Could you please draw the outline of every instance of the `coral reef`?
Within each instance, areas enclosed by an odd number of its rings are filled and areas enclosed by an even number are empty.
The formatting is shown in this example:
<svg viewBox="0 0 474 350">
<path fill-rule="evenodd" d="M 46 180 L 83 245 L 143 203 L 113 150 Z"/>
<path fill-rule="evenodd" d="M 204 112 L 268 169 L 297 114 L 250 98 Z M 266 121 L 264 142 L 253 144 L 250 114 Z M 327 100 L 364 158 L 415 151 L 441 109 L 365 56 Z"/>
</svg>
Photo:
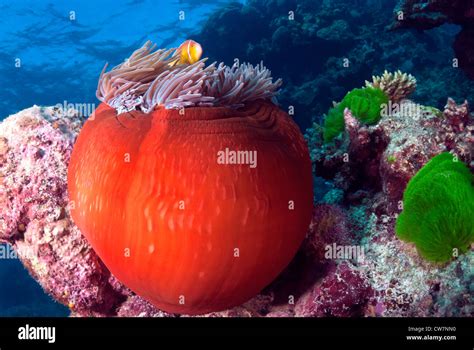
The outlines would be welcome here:
<svg viewBox="0 0 474 350">
<path fill-rule="evenodd" d="M 370 303 L 366 316 L 404 317 L 408 316 L 415 317 L 441 316 L 448 317 L 458 316 L 471 317 L 474 313 L 474 302 L 472 287 L 474 255 L 472 251 L 460 256 L 454 261 L 444 266 L 438 266 L 424 260 L 417 252 L 415 247 L 402 241 L 396 237 L 394 232 L 395 216 L 379 215 L 372 213 L 367 218 L 367 227 L 370 233 L 361 243 L 365 248 L 365 258 L 358 266 L 361 271 L 367 275 L 371 285 L 375 292 L 375 297 Z"/>
<path fill-rule="evenodd" d="M 117 310 L 116 316 L 121 317 L 174 317 L 174 315 L 167 313 L 157 309 L 151 304 L 146 301 L 140 297 L 136 295 L 130 295 L 120 306 Z"/>
<path fill-rule="evenodd" d="M 0 125 L 0 241 L 12 244 L 23 264 L 49 295 L 59 302 L 69 307 L 74 315 L 112 316 L 120 313 L 121 304 L 134 296 L 129 291 L 113 278 L 72 221 L 69 214 L 70 206 L 67 190 L 66 175 L 73 144 L 84 120 L 75 110 L 63 111 L 55 107 L 44 108 L 35 106 L 4 119 Z M 123 307 L 131 308 L 128 303 Z"/>
<path fill-rule="evenodd" d="M 420 254 L 428 260 L 438 262 L 446 262 L 467 251 L 474 240 L 474 176 L 467 167 L 450 153 L 446 152 L 436 156 L 427 163 L 409 182 L 403 196 L 403 210 L 398 217 L 396 228 L 397 236 L 406 241 L 415 243 Z"/>
<path fill-rule="evenodd" d="M 361 125 L 349 110 L 345 111 L 346 133 L 342 139 L 330 145 L 322 145 L 321 128 L 316 128 L 309 139 L 317 172 L 335 180 L 324 199 L 338 204 L 317 204 L 313 212 L 313 219 L 300 251 L 280 277 L 255 298 L 242 305 L 229 310 L 209 314 L 204 317 L 378 316 L 470 316 L 474 313 L 472 288 L 474 253 L 469 251 L 443 266 L 433 264 L 420 257 L 414 245 L 401 241 L 394 233 L 399 201 L 408 182 L 432 157 L 448 149 L 456 149 L 451 136 L 446 144 L 446 135 L 456 130 L 459 141 L 472 148 L 472 118 L 469 114 L 467 103 L 459 105 L 449 99 L 445 112 L 426 107 L 404 109 L 392 113 L 373 126 Z M 59 109 L 33 107 L 8 118 L 0 124 L 1 154 L 0 212 L 1 240 L 12 245 L 31 274 L 54 299 L 70 307 L 72 316 L 166 317 L 175 316 L 159 310 L 127 289 L 107 270 L 70 219 L 65 174 L 73 142 L 84 120 L 75 113 L 66 115 Z M 328 259 L 323 248 L 335 244 L 343 247 L 356 246 L 364 250 L 363 259 Z M 406 100 L 401 104 L 406 107 L 416 107 L 414 102 Z M 466 162 L 471 155 L 457 155 Z M 344 161 L 345 152 L 350 156 Z"/>
<path fill-rule="evenodd" d="M 380 192 L 387 204 L 383 210 L 396 211 L 407 183 L 423 165 L 436 155 L 445 151 L 450 151 L 458 155 L 459 159 L 474 169 L 473 157 L 474 153 L 474 120 L 466 114 L 467 105 L 458 107 L 449 99 L 445 113 L 430 107 L 423 106 L 406 99 L 388 111 L 378 124 L 370 126 L 361 125 L 352 115 L 349 110 L 345 111 L 347 137 L 335 140 L 334 144 L 324 144 L 321 137 L 317 135 L 321 127 L 316 125 L 310 133 L 313 144 L 311 152 L 317 175 L 329 179 L 334 179 L 337 187 L 346 191 L 346 197 L 350 197 L 350 189 L 358 190 L 362 189 Z"/>
<path fill-rule="evenodd" d="M 333 244 L 342 245 L 351 245 L 355 239 L 346 214 L 342 209 L 335 205 L 323 204 L 315 205 L 313 212 L 313 217 L 311 222 L 303 249 L 318 262 L 325 261 L 325 255 L 326 247 Z"/>
<path fill-rule="evenodd" d="M 346 262 L 343 262 L 330 270 L 326 276 L 299 299 L 295 307 L 295 315 L 298 317 L 321 317 L 325 316 L 340 317 L 348 317 L 361 316 L 365 314 L 368 303 L 372 298 L 374 293 L 366 277 L 353 266 Z"/>
<path fill-rule="evenodd" d="M 400 70 L 417 76 L 418 86 L 412 97 L 423 104 L 442 108 L 448 94 L 456 100 L 474 95 L 474 83 L 466 78 L 462 70 L 452 66 L 453 52 L 445 43 L 452 41 L 455 34 L 448 28 L 437 28 L 430 31 L 404 30 L 390 31 L 386 29 L 391 23 L 396 0 L 377 1 L 367 0 L 358 1 L 356 5 L 350 0 L 326 1 L 302 0 L 249 0 L 245 5 L 235 3 L 218 11 L 209 18 L 201 32 L 196 38 L 206 49 L 206 54 L 211 60 L 231 62 L 237 57 L 250 62 L 264 61 L 276 76 L 283 78 L 285 83 L 278 98 L 283 107 L 293 106 L 295 110 L 294 118 L 303 129 L 311 126 L 311 120 L 321 122 L 322 117 L 333 101 L 340 101 L 348 91 L 355 87 L 354 81 L 363 81 L 369 77 L 382 74 L 383 70 L 394 71 Z"/>
<path fill-rule="evenodd" d="M 380 89 L 389 97 L 390 101 L 394 102 L 398 102 L 406 98 L 415 91 L 416 87 L 416 79 L 410 74 L 403 73 L 399 70 L 394 73 L 390 73 L 385 70 L 382 76 L 372 76 L 372 82 L 366 81 L 366 87 L 371 87 Z"/>
<path fill-rule="evenodd" d="M 388 96 L 381 89 L 372 87 L 367 87 L 360 89 L 354 89 L 347 94 L 341 102 L 331 109 L 325 119 L 323 137 L 326 142 L 332 141 L 337 136 L 344 131 L 344 111 L 347 107 L 357 119 L 367 124 L 375 124 L 380 120 L 382 107 L 388 103 Z"/>
<path fill-rule="evenodd" d="M 459 65 L 471 79 L 474 79 L 474 14 L 474 4 L 472 1 L 460 0 L 400 0 L 398 5 L 395 11 L 397 19 L 392 25 L 392 29 L 405 28 L 416 28 L 424 30 L 436 27 L 446 23 L 453 23 L 461 26 L 461 30 L 457 35 L 453 47 L 455 51 L 456 57 L 459 61 Z"/>
<path fill-rule="evenodd" d="M 343 192 L 343 198 L 338 201 L 339 207 L 348 218 L 353 231 L 357 233 L 353 242 L 364 249 L 364 259 L 352 262 L 356 268 L 367 280 L 374 293 L 364 309 L 365 316 L 471 316 L 474 311 L 471 281 L 473 274 L 471 266 L 474 258 L 472 247 L 472 200 L 473 146 L 474 117 L 470 114 L 467 101 L 458 105 L 453 99 L 449 98 L 444 111 L 421 105 L 405 98 L 396 103 L 389 103 L 379 122 L 374 125 L 363 125 L 348 108 L 344 109 L 345 132 L 331 143 L 324 144 L 322 127 L 316 123 L 308 132 L 307 136 L 317 179 L 321 177 L 333 183 L 326 194 L 322 194 L 316 199 L 320 206 L 327 206 L 328 194 L 338 190 Z M 416 174 L 434 157 L 444 152 L 449 159 L 459 159 L 455 167 L 460 169 L 454 172 L 449 170 L 439 175 L 441 180 L 431 183 L 427 176 L 421 196 L 412 195 L 412 204 L 402 202 L 403 193 L 411 180 L 419 184 Z M 397 217 L 402 220 L 414 208 L 410 226 L 403 231 L 406 239 L 416 244 L 404 243 L 395 233 Z M 426 261 L 418 254 L 417 247 L 420 252 L 431 260 L 442 261 L 443 265 Z M 424 232 L 417 241 L 418 227 Z M 405 200 L 410 196 L 411 190 L 406 189 Z M 457 254 L 452 254 L 452 247 L 458 248 Z M 452 173 L 452 183 L 445 177 Z M 457 180 L 453 179 L 460 173 L 465 174 Z M 334 231 L 340 231 L 338 225 L 334 225 Z M 457 222 L 457 215 L 465 217 Z M 311 312 L 318 312 L 313 304 Z"/>
<path fill-rule="evenodd" d="M 433 264 L 420 256 L 414 244 L 400 240 L 395 233 L 397 217 L 403 210 L 403 193 L 410 180 L 436 155 L 449 151 L 474 171 L 474 121 L 465 98 L 474 94 L 473 72 L 474 29 L 472 23 L 472 1 L 454 0 L 402 0 L 394 11 L 403 10 L 403 21 L 396 20 L 394 26 L 408 30 L 388 30 L 396 1 L 360 0 L 357 7 L 352 0 L 249 0 L 245 4 L 233 3 L 212 14 L 197 38 L 212 61 L 226 61 L 230 67 L 220 70 L 221 76 L 241 73 L 232 63 L 237 56 L 248 62 L 265 61 L 275 75 L 286 81 L 278 98 L 283 108 L 294 107 L 296 120 L 303 128 L 311 126 L 307 136 L 315 174 L 316 205 L 311 226 L 299 252 L 279 278 L 252 300 L 239 307 L 205 316 L 230 317 L 234 316 L 269 317 L 348 315 L 369 316 L 474 316 L 473 281 L 474 254 L 472 249 L 443 265 Z M 71 316 L 125 316 L 156 317 L 175 316 L 160 311 L 122 285 L 105 267 L 70 219 L 65 173 L 72 145 L 83 121 L 76 113 L 66 117 L 60 110 L 36 107 L 19 113 L 0 125 L 0 241 L 11 244 L 30 273 L 53 298 L 71 308 Z M 331 143 L 323 144 L 321 121 L 333 101 L 340 101 L 356 82 L 397 69 L 417 75 L 417 89 L 406 99 L 411 87 L 391 89 L 390 98 L 394 103 L 374 126 L 362 124 L 349 108 L 336 110 L 344 132 Z M 8 62 L 2 71 L 8 79 L 38 93 L 21 95 L 7 90 L 0 106 L 10 113 L 19 106 L 28 106 L 39 100 L 49 104 L 65 99 L 88 100 L 96 82 L 88 68 L 79 62 L 68 67 L 49 69 L 12 70 Z M 364 249 L 364 260 L 325 259 L 323 247 L 334 243 L 339 246 L 355 245 Z M 96 53 L 94 58 L 113 57 L 110 43 L 100 51 L 79 41 L 82 50 Z M 140 102 L 125 94 L 116 104 L 126 110 L 135 109 Z M 113 51 L 120 54 L 130 48 L 123 47 Z M 63 76 L 82 77 L 64 81 Z M 355 283 L 343 285 L 339 278 Z M 454 39 L 454 54 L 449 46 Z M 462 27 L 458 35 L 456 26 Z"/>
</svg>

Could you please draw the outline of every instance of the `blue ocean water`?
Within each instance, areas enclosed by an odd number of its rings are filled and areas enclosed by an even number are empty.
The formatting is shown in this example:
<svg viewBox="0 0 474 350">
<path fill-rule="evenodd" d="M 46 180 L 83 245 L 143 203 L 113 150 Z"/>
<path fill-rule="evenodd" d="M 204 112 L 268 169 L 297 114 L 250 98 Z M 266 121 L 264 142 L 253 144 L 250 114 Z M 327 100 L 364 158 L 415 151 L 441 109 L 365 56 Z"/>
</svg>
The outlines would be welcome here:
<svg viewBox="0 0 474 350">
<path fill-rule="evenodd" d="M 147 40 L 152 40 L 161 47 L 175 47 L 198 31 L 212 10 L 229 2 L 225 0 L 198 1 L 194 0 L 104 0 L 94 1 L 66 0 L 52 1 L 19 0 L 15 1 L 0 1 L 0 72 L 2 79 L 2 88 L 0 102 L 0 119 L 34 104 L 43 105 L 52 105 L 64 102 L 96 103 L 95 92 L 98 76 L 106 61 L 113 65 L 120 63 Z M 180 11 L 184 11 L 184 20 L 180 20 Z"/>
<path fill-rule="evenodd" d="M 204 56 L 230 63 L 235 57 L 255 64 L 263 60 L 277 78 L 283 78 L 284 84 L 279 100 L 283 108 L 294 106 L 297 112 L 295 118 L 303 131 L 314 121 L 320 121 L 332 102 L 340 100 L 348 90 L 360 86 L 374 74 L 381 74 L 384 69 L 393 70 L 401 69 L 416 76 L 418 80 L 418 89 L 414 97 L 420 103 L 442 108 L 448 96 L 461 100 L 474 96 L 474 84 L 459 70 L 453 71 L 451 65 L 454 55 L 451 45 L 460 28 L 454 25 L 447 25 L 425 32 L 415 30 L 391 31 L 386 30 L 393 19 L 393 10 L 398 0 L 122 0 L 0 0 L 0 119 L 33 105 L 55 105 L 59 103 L 97 103 L 95 96 L 98 76 L 106 61 L 113 65 L 120 63 L 147 40 L 153 40 L 160 47 L 175 47 L 185 40 L 191 38 L 198 40 L 204 48 Z M 0 260 L 0 316 L 67 315 L 69 310 L 51 301 L 17 260 Z M 342 69 L 340 63 L 346 57 L 352 64 L 346 69 Z"/>
</svg>

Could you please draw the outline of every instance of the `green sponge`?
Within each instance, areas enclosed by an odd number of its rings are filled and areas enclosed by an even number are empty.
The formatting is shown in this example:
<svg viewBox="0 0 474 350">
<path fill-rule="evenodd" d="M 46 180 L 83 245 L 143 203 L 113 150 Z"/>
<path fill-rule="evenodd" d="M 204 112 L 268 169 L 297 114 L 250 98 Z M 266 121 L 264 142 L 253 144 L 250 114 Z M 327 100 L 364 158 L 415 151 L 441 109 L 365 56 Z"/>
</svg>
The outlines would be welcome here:
<svg viewBox="0 0 474 350">
<path fill-rule="evenodd" d="M 389 100 L 388 96 L 381 90 L 377 88 L 367 87 L 366 88 L 354 89 L 348 93 L 338 105 L 330 109 L 325 119 L 323 134 L 324 141 L 329 142 L 344 131 L 345 122 L 344 121 L 344 109 L 349 108 L 355 117 L 362 122 L 369 124 L 376 124 L 381 118 L 380 112 L 381 112 L 382 105 L 387 104 Z"/>
<path fill-rule="evenodd" d="M 430 261 L 443 263 L 450 260 L 458 254 L 468 251 L 474 239 L 474 177 L 468 167 L 449 153 L 445 152 L 431 159 L 409 182 L 403 195 L 403 210 L 397 219 L 396 228 L 396 234 L 402 240 L 415 243 L 421 256 Z"/>
</svg>

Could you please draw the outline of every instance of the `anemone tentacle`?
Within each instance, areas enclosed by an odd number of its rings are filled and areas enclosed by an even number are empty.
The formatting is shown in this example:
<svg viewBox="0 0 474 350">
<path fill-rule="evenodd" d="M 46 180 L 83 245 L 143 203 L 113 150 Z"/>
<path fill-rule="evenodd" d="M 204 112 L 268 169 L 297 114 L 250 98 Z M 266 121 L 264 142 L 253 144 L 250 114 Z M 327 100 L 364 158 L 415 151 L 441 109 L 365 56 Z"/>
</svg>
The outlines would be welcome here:
<svg viewBox="0 0 474 350">
<path fill-rule="evenodd" d="M 206 66 L 207 57 L 191 64 L 179 62 L 180 49 L 157 49 L 156 45 L 149 41 L 137 50 L 123 63 L 107 71 L 107 63 L 100 74 L 96 95 L 98 99 L 121 112 L 139 109 L 145 112 L 149 112 L 159 105 L 167 109 L 178 109 L 184 107 L 205 106 L 209 107 L 220 106 L 240 107 L 248 102 L 260 99 L 274 99 L 282 82 L 279 78 L 275 83 L 271 76 L 271 72 L 261 63 L 255 66 L 248 63 L 238 64 L 229 67 L 222 63 L 216 66 L 216 62 Z"/>
</svg>

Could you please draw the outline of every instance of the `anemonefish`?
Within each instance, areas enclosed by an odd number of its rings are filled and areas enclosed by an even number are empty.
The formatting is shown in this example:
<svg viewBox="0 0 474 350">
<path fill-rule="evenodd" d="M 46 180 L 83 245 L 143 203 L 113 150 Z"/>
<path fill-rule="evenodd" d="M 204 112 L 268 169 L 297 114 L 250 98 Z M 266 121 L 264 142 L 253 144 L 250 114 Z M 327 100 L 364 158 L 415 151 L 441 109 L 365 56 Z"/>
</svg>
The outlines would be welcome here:
<svg viewBox="0 0 474 350">
<path fill-rule="evenodd" d="M 187 40 L 181 44 L 177 49 L 175 54 L 179 60 L 176 61 L 175 64 L 192 64 L 200 60 L 202 53 L 202 48 L 200 44 L 192 40 Z"/>
</svg>

